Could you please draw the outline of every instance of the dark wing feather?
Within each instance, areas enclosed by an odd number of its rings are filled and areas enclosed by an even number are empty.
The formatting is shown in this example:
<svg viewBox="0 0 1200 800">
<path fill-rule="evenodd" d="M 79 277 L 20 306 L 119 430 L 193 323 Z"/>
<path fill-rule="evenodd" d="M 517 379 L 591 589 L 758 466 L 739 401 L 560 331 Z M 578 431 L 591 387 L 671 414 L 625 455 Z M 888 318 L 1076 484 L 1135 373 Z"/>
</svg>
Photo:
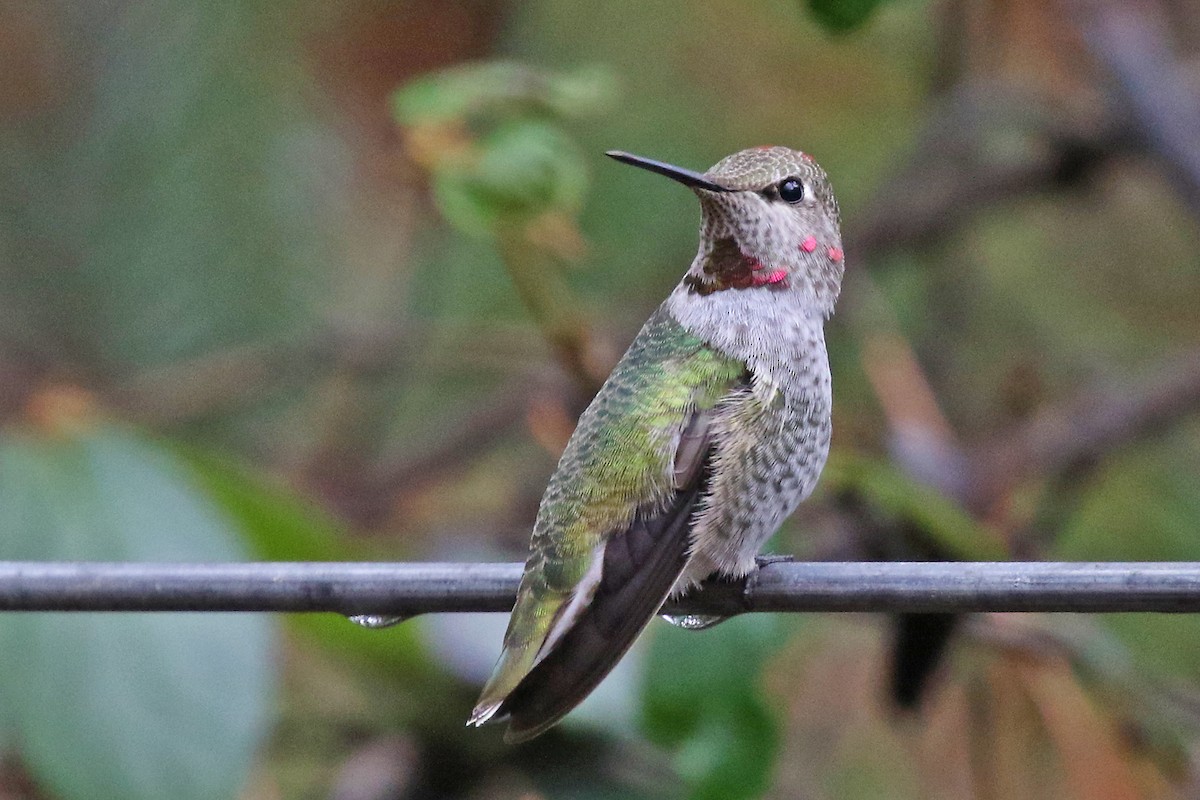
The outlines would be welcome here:
<svg viewBox="0 0 1200 800">
<path fill-rule="evenodd" d="M 662 605 L 687 563 L 692 515 L 708 481 L 711 448 L 690 453 L 697 465 L 676 464 L 676 475 L 686 475 L 690 483 L 675 490 L 665 506 L 640 508 L 628 530 L 611 535 L 604 550 L 601 577 L 591 602 L 552 650 L 527 674 L 505 700 L 497 713 L 510 721 L 505 740 L 512 742 L 526 741 L 552 726 L 591 692 L 617 663 Z"/>
<path fill-rule="evenodd" d="M 925 613 L 898 614 L 895 620 L 890 681 L 890 693 L 893 701 L 900 711 L 912 711 L 918 709 L 952 636 L 956 630 L 959 616 L 951 614 Z"/>
</svg>

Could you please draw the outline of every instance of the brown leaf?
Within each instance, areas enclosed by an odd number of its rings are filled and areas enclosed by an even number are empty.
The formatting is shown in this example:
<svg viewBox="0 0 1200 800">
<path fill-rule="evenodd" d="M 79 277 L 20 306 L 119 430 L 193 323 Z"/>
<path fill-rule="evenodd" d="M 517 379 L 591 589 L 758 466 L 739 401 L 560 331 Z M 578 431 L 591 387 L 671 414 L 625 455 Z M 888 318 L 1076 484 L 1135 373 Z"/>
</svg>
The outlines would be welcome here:
<svg viewBox="0 0 1200 800">
<path fill-rule="evenodd" d="M 1062 659 L 1019 662 L 1018 670 L 1028 692 L 1057 751 L 1065 773 L 1067 789 L 1076 800 L 1138 800 L 1144 796 L 1138 787 L 1133 768 L 1111 720 L 1103 715 L 1093 704 L 1076 679 L 1068 663 Z"/>
<path fill-rule="evenodd" d="M 1000 658 L 989 664 L 986 671 L 987 730 L 982 732 L 986 739 L 979 766 L 987 771 L 986 778 L 990 785 L 990 796 L 998 800 L 1025 800 L 1036 797 L 1055 797 L 1063 783 L 1055 778 L 1053 761 L 1047 752 L 1047 738 L 1036 707 L 1025 690 L 1019 669 L 1012 659 Z"/>
</svg>

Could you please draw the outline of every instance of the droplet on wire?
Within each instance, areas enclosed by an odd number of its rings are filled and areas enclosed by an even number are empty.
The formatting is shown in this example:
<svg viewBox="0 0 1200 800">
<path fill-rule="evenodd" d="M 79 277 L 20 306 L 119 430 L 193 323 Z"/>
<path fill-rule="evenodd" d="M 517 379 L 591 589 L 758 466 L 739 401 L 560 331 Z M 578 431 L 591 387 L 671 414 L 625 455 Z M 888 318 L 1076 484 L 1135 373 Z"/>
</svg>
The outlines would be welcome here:
<svg viewBox="0 0 1200 800">
<path fill-rule="evenodd" d="M 688 614 L 679 615 L 661 614 L 661 618 L 676 627 L 686 630 L 696 631 L 710 628 L 727 620 L 729 616 Z"/>
<path fill-rule="evenodd" d="M 353 623 L 367 629 L 382 629 L 395 626 L 402 623 L 409 618 L 405 616 L 369 614 L 362 614 L 360 615 L 350 615 L 346 618 Z"/>
</svg>

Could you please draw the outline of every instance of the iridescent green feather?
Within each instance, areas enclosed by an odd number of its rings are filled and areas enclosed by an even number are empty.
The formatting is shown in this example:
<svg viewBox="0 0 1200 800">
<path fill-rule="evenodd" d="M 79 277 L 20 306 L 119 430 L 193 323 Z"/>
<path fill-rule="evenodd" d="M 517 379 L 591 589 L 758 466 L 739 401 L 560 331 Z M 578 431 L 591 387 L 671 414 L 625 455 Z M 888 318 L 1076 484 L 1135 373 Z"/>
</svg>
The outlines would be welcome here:
<svg viewBox="0 0 1200 800">
<path fill-rule="evenodd" d="M 530 555 L 504 642 L 505 650 L 479 701 L 475 715 L 485 720 L 533 667 L 559 613 L 591 567 L 597 546 L 607 537 L 627 527 L 638 508 L 664 500 L 673 490 L 674 442 L 692 411 L 710 409 L 728 395 L 745 373 L 745 365 L 714 350 L 685 330 L 661 308 L 651 317 L 579 421 L 545 493 L 534 528 Z"/>
</svg>

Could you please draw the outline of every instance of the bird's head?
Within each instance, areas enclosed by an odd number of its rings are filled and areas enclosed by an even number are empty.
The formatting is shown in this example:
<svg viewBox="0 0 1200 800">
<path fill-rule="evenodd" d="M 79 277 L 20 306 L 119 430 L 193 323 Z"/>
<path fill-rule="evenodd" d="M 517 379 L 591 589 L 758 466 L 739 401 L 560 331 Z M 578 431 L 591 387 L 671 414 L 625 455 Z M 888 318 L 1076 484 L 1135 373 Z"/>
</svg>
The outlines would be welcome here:
<svg viewBox="0 0 1200 800">
<path fill-rule="evenodd" d="M 786 291 L 828 316 L 840 290 L 844 264 L 840 231 L 840 212 L 826 173 L 808 154 L 785 147 L 772 146 L 748 149 L 727 156 L 704 174 L 616 150 L 607 154 L 617 160 L 664 175 L 692 188 L 701 201 L 703 217 L 699 254 L 684 282 L 692 291 L 705 296 L 725 291 Z"/>
</svg>

